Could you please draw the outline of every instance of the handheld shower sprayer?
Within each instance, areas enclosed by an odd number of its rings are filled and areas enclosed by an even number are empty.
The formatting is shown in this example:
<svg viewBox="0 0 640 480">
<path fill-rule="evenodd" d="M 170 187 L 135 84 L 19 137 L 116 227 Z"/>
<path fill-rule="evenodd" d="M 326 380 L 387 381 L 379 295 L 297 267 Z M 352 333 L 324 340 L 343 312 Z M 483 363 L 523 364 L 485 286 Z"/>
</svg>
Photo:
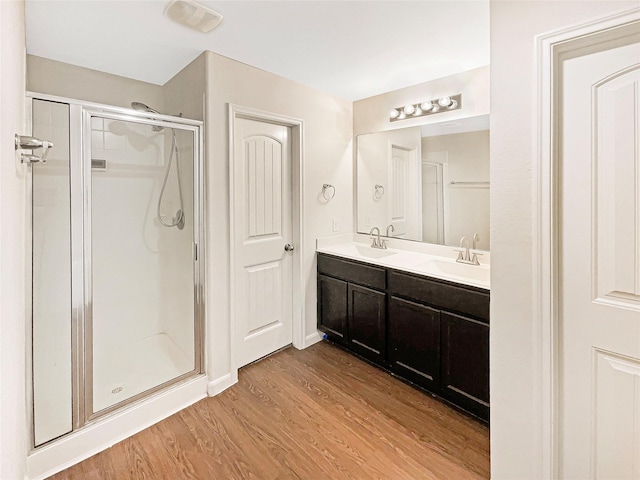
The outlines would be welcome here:
<svg viewBox="0 0 640 480">
<path fill-rule="evenodd" d="M 176 227 L 181 231 L 185 225 L 185 220 L 183 196 L 181 185 L 180 165 L 175 130 L 170 128 L 172 135 L 171 150 L 161 189 L 157 205 L 157 216 L 159 223 L 166 227 Z M 180 206 L 175 215 L 168 223 L 162 216 L 160 210 L 174 156 L 175 154 L 177 182 Z M 156 110 L 143 103 L 134 101 L 130 103 L 133 109 L 150 113 L 162 114 Z M 158 132 L 163 131 L 165 127 L 159 126 L 152 126 L 153 131 Z"/>
</svg>

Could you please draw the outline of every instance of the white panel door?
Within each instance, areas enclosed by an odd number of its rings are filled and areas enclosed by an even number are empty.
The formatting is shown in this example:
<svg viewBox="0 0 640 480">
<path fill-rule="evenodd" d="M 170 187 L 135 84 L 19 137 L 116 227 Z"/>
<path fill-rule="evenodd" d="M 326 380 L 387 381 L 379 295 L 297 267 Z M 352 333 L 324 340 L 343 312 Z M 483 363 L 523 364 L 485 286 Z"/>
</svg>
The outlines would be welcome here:
<svg viewBox="0 0 640 480">
<path fill-rule="evenodd" d="M 561 479 L 640 479 L 640 47 L 637 34 L 614 40 L 595 35 L 588 47 L 561 57 L 561 127 L 558 140 L 560 157 L 559 304 L 559 465 Z"/>
<path fill-rule="evenodd" d="M 234 133 L 233 211 L 235 260 L 234 268 L 234 289 L 235 361 L 238 368 L 290 344 L 292 339 L 292 251 L 285 251 L 285 246 L 292 242 L 292 211 L 291 202 L 292 190 L 290 129 L 284 126 L 255 120 L 236 118 Z"/>
</svg>

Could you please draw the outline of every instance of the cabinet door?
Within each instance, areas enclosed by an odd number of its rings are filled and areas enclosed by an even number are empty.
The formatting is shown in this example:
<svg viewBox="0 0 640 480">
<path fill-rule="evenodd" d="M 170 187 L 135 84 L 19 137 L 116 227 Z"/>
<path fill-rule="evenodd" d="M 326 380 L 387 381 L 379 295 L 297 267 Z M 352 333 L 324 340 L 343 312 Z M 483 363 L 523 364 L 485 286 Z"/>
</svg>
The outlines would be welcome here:
<svg viewBox="0 0 640 480">
<path fill-rule="evenodd" d="M 318 329 L 326 333 L 331 336 L 333 340 L 342 343 L 346 343 L 348 310 L 347 303 L 347 282 L 330 277 L 318 275 Z"/>
<path fill-rule="evenodd" d="M 386 293 L 355 285 L 348 284 L 349 312 L 348 329 L 349 345 L 355 352 L 380 363 L 384 358 L 386 307 L 385 303 Z"/>
<path fill-rule="evenodd" d="M 388 336 L 388 359 L 394 371 L 403 377 L 417 384 L 430 389 L 437 389 L 439 383 L 440 365 L 440 311 L 426 306 L 392 296 L 389 301 Z"/>
<path fill-rule="evenodd" d="M 455 403 L 484 419 L 488 421 L 489 411 L 489 326 L 483 323 L 462 316 L 441 312 L 442 332 L 442 394 Z"/>
</svg>

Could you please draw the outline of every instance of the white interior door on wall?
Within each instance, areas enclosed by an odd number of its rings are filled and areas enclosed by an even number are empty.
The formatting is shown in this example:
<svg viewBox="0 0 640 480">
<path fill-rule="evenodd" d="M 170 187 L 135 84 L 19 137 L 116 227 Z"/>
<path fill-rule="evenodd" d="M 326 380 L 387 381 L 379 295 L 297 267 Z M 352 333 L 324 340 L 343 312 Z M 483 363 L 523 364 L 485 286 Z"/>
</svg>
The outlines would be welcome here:
<svg viewBox="0 0 640 480">
<path fill-rule="evenodd" d="M 640 25 L 637 24 L 593 36 L 574 50 L 560 55 L 559 114 L 558 146 L 559 150 L 559 357 L 558 454 L 560 478 L 640 479 L 640 33 Z"/>
<path fill-rule="evenodd" d="M 240 367 L 265 356 L 292 343 L 292 272 L 294 251 L 284 249 L 292 247 L 292 211 L 291 132 L 289 127 L 260 120 L 234 117 L 233 192 L 233 220 L 234 276 L 234 328 L 235 332 L 234 353 L 236 367 Z"/>
</svg>

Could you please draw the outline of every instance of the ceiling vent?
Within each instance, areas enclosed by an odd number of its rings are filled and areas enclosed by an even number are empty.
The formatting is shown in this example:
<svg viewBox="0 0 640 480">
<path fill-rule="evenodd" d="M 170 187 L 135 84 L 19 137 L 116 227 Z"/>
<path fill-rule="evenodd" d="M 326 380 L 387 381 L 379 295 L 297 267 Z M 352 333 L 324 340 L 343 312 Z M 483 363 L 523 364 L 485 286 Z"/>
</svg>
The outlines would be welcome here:
<svg viewBox="0 0 640 480">
<path fill-rule="evenodd" d="M 192 0 L 172 0 L 167 6 L 164 13 L 173 20 L 179 23 L 201 32 L 206 33 L 214 29 L 222 20 L 223 16 L 213 10 L 198 3 Z"/>
</svg>

